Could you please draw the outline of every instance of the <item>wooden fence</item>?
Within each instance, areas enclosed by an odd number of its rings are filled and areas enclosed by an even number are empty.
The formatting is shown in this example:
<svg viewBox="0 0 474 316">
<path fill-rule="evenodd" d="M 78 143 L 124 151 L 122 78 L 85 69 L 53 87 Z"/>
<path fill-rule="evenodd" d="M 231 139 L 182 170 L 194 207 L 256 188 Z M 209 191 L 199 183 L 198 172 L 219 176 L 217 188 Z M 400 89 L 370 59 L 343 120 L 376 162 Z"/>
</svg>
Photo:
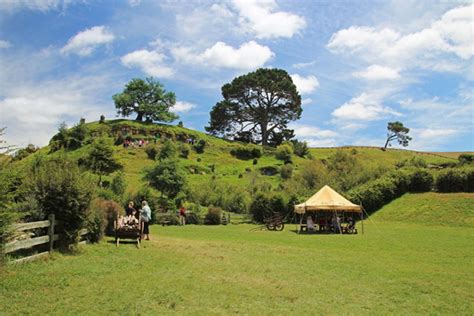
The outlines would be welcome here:
<svg viewBox="0 0 474 316">
<path fill-rule="evenodd" d="M 26 239 L 13 241 L 5 244 L 3 251 L 0 255 L 0 261 L 5 261 L 6 255 L 20 250 L 33 248 L 33 247 L 46 244 L 48 250 L 18 259 L 11 261 L 14 263 L 21 263 L 39 259 L 42 258 L 47 257 L 53 252 L 54 246 L 54 242 L 62 239 L 62 235 L 58 233 L 58 228 L 61 227 L 62 222 L 55 220 L 54 214 L 48 215 L 48 220 L 34 222 L 14 224 L 12 228 L 13 233 L 20 233 L 35 229 L 48 228 L 47 234 Z M 81 238 L 85 237 L 88 233 L 87 229 L 82 229 L 79 233 Z M 85 239 L 79 243 L 86 243 Z"/>
</svg>

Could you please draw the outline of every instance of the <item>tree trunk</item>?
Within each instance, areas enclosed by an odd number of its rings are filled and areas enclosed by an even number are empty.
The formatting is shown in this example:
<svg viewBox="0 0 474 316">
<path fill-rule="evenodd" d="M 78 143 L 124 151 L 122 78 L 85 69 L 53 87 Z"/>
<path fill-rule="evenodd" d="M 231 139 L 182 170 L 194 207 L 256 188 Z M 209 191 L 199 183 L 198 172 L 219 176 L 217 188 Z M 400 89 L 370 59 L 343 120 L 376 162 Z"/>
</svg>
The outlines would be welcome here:
<svg viewBox="0 0 474 316">
<path fill-rule="evenodd" d="M 141 122 L 143 119 L 143 114 L 142 112 L 138 112 L 137 115 L 136 119 L 134 120 L 139 121 Z"/>
<path fill-rule="evenodd" d="M 389 143 L 390 139 L 390 137 L 388 137 L 386 142 L 383 148 L 383 151 L 386 151 L 386 149 Z"/>
<path fill-rule="evenodd" d="M 265 124 L 261 124 L 260 127 L 261 127 L 262 141 L 262 146 L 266 146 L 268 142 L 268 136 L 267 125 Z"/>
</svg>

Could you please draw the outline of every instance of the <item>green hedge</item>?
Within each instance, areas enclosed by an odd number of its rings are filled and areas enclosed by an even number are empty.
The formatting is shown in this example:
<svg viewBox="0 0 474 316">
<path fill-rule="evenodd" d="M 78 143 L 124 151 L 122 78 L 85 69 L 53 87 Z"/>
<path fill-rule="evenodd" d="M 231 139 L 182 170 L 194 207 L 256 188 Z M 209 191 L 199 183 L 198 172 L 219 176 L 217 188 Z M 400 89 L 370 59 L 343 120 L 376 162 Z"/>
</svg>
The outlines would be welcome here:
<svg viewBox="0 0 474 316">
<path fill-rule="evenodd" d="M 436 187 L 438 192 L 474 192 L 474 169 L 451 169 L 453 170 L 442 171 L 438 176 L 436 180 Z"/>
</svg>

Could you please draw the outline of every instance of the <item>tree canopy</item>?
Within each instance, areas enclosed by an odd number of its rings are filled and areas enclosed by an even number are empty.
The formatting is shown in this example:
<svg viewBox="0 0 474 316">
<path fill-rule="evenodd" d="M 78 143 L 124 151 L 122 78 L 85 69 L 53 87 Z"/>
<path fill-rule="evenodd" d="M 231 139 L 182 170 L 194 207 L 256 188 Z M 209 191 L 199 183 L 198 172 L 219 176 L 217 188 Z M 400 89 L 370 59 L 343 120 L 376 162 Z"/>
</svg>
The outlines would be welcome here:
<svg viewBox="0 0 474 316">
<path fill-rule="evenodd" d="M 387 128 L 387 139 L 383 149 L 385 150 L 391 141 L 396 140 L 398 140 L 398 143 L 404 147 L 408 146 L 409 141 L 413 140 L 412 139 L 411 137 L 407 135 L 409 132 L 409 128 L 405 127 L 402 122 L 395 121 L 397 122 L 389 122 Z"/>
<path fill-rule="evenodd" d="M 158 164 L 147 170 L 144 179 L 147 180 L 152 187 L 161 192 L 161 196 L 165 195 L 169 198 L 175 198 L 178 194 L 183 188 L 186 182 L 186 177 L 178 167 L 176 161 L 168 159 L 156 163 Z"/>
<path fill-rule="evenodd" d="M 292 130 L 287 129 L 287 124 L 300 118 L 302 112 L 301 103 L 301 98 L 291 78 L 286 71 L 279 69 L 262 69 L 237 77 L 230 83 L 225 84 L 222 88 L 222 95 L 224 99 L 216 104 L 211 111 L 209 125 L 205 130 L 214 135 L 221 135 L 238 140 L 276 146 L 287 140 L 291 139 L 294 135 Z"/>
<path fill-rule="evenodd" d="M 115 159 L 113 154 L 114 152 L 112 147 L 107 143 L 105 139 L 101 138 L 94 142 L 87 157 L 87 162 L 89 167 L 91 171 L 99 176 L 98 186 L 102 181 L 102 176 L 109 174 L 122 167 Z"/>
<path fill-rule="evenodd" d="M 176 97 L 174 93 L 165 90 L 162 84 L 150 76 L 144 80 L 135 78 L 130 81 L 125 87 L 123 92 L 113 95 L 113 97 L 118 114 L 127 117 L 133 113 L 137 114 L 136 120 L 141 122 L 144 118 L 148 122 L 157 121 L 170 122 L 179 118 L 176 114 L 170 112 L 170 108 L 174 106 L 176 102 Z"/>
</svg>

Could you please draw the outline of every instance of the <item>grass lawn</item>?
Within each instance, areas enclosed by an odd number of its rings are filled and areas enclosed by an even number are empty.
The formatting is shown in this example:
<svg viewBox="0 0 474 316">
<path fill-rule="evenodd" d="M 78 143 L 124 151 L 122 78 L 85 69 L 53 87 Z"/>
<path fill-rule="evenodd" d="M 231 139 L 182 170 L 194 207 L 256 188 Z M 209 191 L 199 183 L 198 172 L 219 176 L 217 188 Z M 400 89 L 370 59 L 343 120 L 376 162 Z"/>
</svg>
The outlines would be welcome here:
<svg viewBox="0 0 474 316">
<path fill-rule="evenodd" d="M 177 312 L 181 314 L 358 314 L 474 314 L 474 228 L 419 225 L 410 223 L 370 220 L 366 222 L 364 235 L 296 235 L 291 224 L 282 232 L 259 231 L 255 225 L 202 226 L 170 227 L 151 226 L 153 241 L 144 241 L 142 249 L 138 249 L 132 244 L 123 244 L 118 248 L 107 239 L 99 244 L 82 246 L 80 255 L 54 255 L 52 260 L 16 266 L 8 266 L 2 273 L 0 280 L 0 315 L 21 314 L 157 314 Z"/>
</svg>

